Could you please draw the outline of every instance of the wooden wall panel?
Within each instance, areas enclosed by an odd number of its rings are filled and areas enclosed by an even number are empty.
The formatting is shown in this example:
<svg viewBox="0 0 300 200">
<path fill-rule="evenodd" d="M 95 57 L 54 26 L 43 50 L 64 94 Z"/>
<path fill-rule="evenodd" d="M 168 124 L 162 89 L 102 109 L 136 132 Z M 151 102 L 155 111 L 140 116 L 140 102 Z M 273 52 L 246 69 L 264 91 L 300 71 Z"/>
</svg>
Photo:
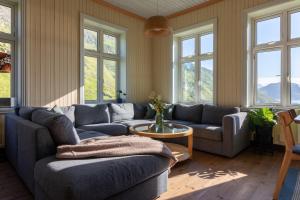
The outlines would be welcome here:
<svg viewBox="0 0 300 200">
<path fill-rule="evenodd" d="M 79 103 L 79 97 L 80 79 L 79 74 L 80 70 L 80 12 L 114 24 L 124 27 L 128 29 L 127 36 L 127 79 L 128 97 L 129 101 L 145 101 L 152 89 L 151 50 L 151 39 L 145 38 L 143 32 L 143 21 L 122 14 L 109 9 L 98 4 L 91 0 L 26 0 L 26 99 L 27 105 L 38 106 L 68 105 L 76 103 Z"/>
<path fill-rule="evenodd" d="M 243 79 L 243 38 L 244 26 L 243 15 L 245 10 L 263 3 L 270 1 L 271 0 L 225 0 L 218 3 L 172 19 L 170 21 L 172 26 L 175 31 L 182 28 L 187 27 L 215 18 L 218 20 L 218 42 L 217 46 L 218 50 L 217 81 L 217 103 L 220 105 L 229 105 L 240 106 L 242 103 L 242 97 L 243 93 L 242 89 Z M 171 38 L 165 38 L 153 39 L 152 59 L 153 61 L 153 89 L 162 95 L 167 100 L 171 101 L 172 74 L 170 72 L 172 68 L 171 64 L 172 52 L 170 49 L 172 44 Z"/>
</svg>

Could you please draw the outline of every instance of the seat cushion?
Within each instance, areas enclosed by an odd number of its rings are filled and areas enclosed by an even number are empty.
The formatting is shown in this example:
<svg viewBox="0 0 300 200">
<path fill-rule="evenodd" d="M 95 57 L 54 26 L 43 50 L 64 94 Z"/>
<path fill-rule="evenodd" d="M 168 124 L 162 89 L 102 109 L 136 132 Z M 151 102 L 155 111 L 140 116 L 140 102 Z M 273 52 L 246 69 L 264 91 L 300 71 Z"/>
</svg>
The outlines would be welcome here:
<svg viewBox="0 0 300 200">
<path fill-rule="evenodd" d="M 240 112 L 240 108 L 236 107 L 225 107 L 209 105 L 204 105 L 203 109 L 202 122 L 204 124 L 209 124 L 222 125 L 222 121 L 224 116 L 227 115 L 236 113 Z"/>
<path fill-rule="evenodd" d="M 137 155 L 135 156 L 104 158 L 69 160 L 58 160 L 53 157 L 48 157 L 37 162 L 35 169 L 35 181 L 48 196 L 52 199 L 85 199 L 94 200 L 105 199 L 126 190 L 151 178 L 167 170 L 169 162 L 166 158 L 160 156 L 150 155 Z"/>
<path fill-rule="evenodd" d="M 118 123 L 103 123 L 99 124 L 93 124 L 85 125 L 77 127 L 77 128 L 90 131 L 95 131 L 99 132 L 113 136 L 124 135 L 128 134 L 128 128 L 126 125 Z"/>
<path fill-rule="evenodd" d="M 205 124 L 191 124 L 193 125 L 188 125 L 193 128 L 193 136 L 205 139 L 217 141 L 222 141 L 222 127 L 218 126 L 211 125 Z"/>
<path fill-rule="evenodd" d="M 201 123 L 203 106 L 202 104 L 194 105 L 188 105 L 176 104 L 174 108 L 173 116 L 173 120 L 188 121 L 196 123 Z"/>
<path fill-rule="evenodd" d="M 300 154 L 300 144 L 296 144 L 293 148 L 293 153 Z"/>
<path fill-rule="evenodd" d="M 92 124 L 105 123 L 109 123 L 110 121 L 110 115 L 108 107 L 106 104 L 99 104 L 94 106 L 84 105 L 75 105 L 75 123 L 76 127 L 78 127 L 84 125 Z"/>
<path fill-rule="evenodd" d="M 134 118 L 134 107 L 132 103 L 123 103 L 119 104 L 111 103 L 110 102 L 109 107 L 111 115 L 111 119 L 113 123 L 115 121 L 126 120 L 130 120 Z"/>
<path fill-rule="evenodd" d="M 115 122 L 118 123 L 128 126 L 128 127 L 142 124 L 154 123 L 154 121 L 152 120 L 148 120 L 144 119 L 146 120 L 126 120 Z"/>
<path fill-rule="evenodd" d="M 165 122 L 167 123 L 171 123 L 183 125 L 188 126 L 194 123 L 190 121 L 175 120 L 166 120 Z"/>
<path fill-rule="evenodd" d="M 78 134 L 79 138 L 82 140 L 91 138 L 100 137 L 110 137 L 109 135 L 102 133 L 94 131 L 80 131 Z"/>
</svg>

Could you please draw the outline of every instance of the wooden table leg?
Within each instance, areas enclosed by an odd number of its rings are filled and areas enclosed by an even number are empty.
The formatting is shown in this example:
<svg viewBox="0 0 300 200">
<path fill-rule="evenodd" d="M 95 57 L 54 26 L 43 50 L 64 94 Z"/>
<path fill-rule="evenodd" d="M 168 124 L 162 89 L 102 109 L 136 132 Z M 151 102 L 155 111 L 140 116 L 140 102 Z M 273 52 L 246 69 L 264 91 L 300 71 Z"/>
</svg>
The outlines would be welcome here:
<svg viewBox="0 0 300 200">
<path fill-rule="evenodd" d="M 193 135 L 192 134 L 188 136 L 188 151 L 190 155 L 190 159 L 192 159 L 193 149 Z"/>
</svg>

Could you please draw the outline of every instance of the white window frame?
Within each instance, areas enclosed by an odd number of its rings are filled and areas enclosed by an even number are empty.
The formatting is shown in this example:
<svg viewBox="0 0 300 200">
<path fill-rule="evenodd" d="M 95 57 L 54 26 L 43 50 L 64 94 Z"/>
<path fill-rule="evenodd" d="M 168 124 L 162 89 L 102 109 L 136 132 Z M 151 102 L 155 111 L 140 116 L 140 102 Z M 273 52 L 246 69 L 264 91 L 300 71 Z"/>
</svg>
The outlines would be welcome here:
<svg viewBox="0 0 300 200">
<path fill-rule="evenodd" d="M 175 32 L 173 39 L 173 58 L 174 56 L 173 63 L 173 102 L 178 102 L 188 104 L 200 103 L 211 104 L 216 104 L 217 98 L 217 20 L 213 19 L 203 23 L 195 25 L 191 27 L 185 28 Z M 200 62 L 206 60 L 213 60 L 213 102 L 203 100 L 200 96 L 200 80 L 201 74 Z M 187 102 L 183 100 L 183 93 L 182 72 L 182 65 L 188 62 L 195 62 L 195 97 L 193 102 Z M 201 54 L 200 50 L 201 46 L 200 41 L 201 36 L 207 35 L 209 34 L 213 34 L 213 52 Z M 195 41 L 195 52 L 194 56 L 186 57 L 182 57 L 182 41 L 186 40 L 194 37 Z"/>
<path fill-rule="evenodd" d="M 126 29 L 119 27 L 89 16 L 81 14 L 81 78 L 81 82 L 80 103 L 88 104 L 92 104 L 112 102 L 116 102 L 118 99 L 106 100 L 103 99 L 103 85 L 104 81 L 103 72 L 103 61 L 108 60 L 115 61 L 117 66 L 116 73 L 116 95 L 118 95 L 118 91 L 121 90 L 126 93 L 126 33 L 125 35 Z M 84 58 L 85 56 L 97 58 L 97 100 L 93 101 L 85 101 L 84 94 Z M 90 30 L 96 32 L 98 41 L 97 46 L 97 51 L 85 49 L 84 46 L 84 29 Z M 117 50 L 116 54 L 110 54 L 104 52 L 104 43 L 103 41 L 104 35 L 109 35 L 115 37 L 117 41 Z M 84 23 L 85 19 L 92 22 L 88 23 Z"/>
<path fill-rule="evenodd" d="M 248 68 L 247 73 L 248 80 L 247 95 L 248 99 L 246 105 L 247 106 L 259 107 L 264 106 L 275 106 L 280 107 L 295 106 L 295 104 L 291 104 L 291 86 L 290 73 L 291 69 L 290 52 L 291 47 L 300 47 L 300 38 L 290 39 L 290 29 L 291 31 L 290 22 L 290 13 L 300 12 L 300 5 L 297 7 L 289 8 L 277 10 L 263 15 L 258 15 L 254 17 L 248 17 L 250 22 L 250 31 L 248 31 L 248 42 L 251 42 L 250 47 L 248 44 Z M 272 50 L 281 50 L 281 90 L 280 97 L 281 95 L 280 103 L 276 103 L 260 104 L 256 102 L 257 92 L 257 53 L 272 51 Z M 257 22 L 275 18 L 280 16 L 280 41 L 256 45 L 257 37 L 257 33 L 256 26 Z"/>
<path fill-rule="evenodd" d="M 11 96 L 7 98 L 0 98 L 1 99 L 11 99 L 6 103 L 11 105 L 9 106 L 14 106 L 15 103 L 14 100 L 17 94 L 17 90 L 16 85 L 17 85 L 16 80 L 17 72 L 16 59 L 17 55 L 16 51 L 17 47 L 17 18 L 16 7 L 17 5 L 11 2 L 4 1 L 0 0 L 0 5 L 11 8 L 11 31 L 10 35 L 9 33 L 0 32 L 0 42 L 7 43 L 11 44 L 11 63 L 12 67 L 11 76 Z"/>
</svg>

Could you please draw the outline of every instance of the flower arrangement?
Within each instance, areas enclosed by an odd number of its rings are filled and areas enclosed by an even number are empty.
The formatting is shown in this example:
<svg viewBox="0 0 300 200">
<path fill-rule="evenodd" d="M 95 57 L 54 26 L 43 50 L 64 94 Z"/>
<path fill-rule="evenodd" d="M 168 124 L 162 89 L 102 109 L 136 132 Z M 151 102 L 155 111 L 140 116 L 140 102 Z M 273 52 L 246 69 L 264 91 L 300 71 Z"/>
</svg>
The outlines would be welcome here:
<svg viewBox="0 0 300 200">
<path fill-rule="evenodd" d="M 150 103 L 151 108 L 155 110 L 157 114 L 158 113 L 163 113 L 164 109 L 166 108 L 166 104 L 162 101 L 162 99 L 160 95 L 156 95 L 155 92 L 152 92 L 150 96 L 149 95 Z"/>
</svg>

